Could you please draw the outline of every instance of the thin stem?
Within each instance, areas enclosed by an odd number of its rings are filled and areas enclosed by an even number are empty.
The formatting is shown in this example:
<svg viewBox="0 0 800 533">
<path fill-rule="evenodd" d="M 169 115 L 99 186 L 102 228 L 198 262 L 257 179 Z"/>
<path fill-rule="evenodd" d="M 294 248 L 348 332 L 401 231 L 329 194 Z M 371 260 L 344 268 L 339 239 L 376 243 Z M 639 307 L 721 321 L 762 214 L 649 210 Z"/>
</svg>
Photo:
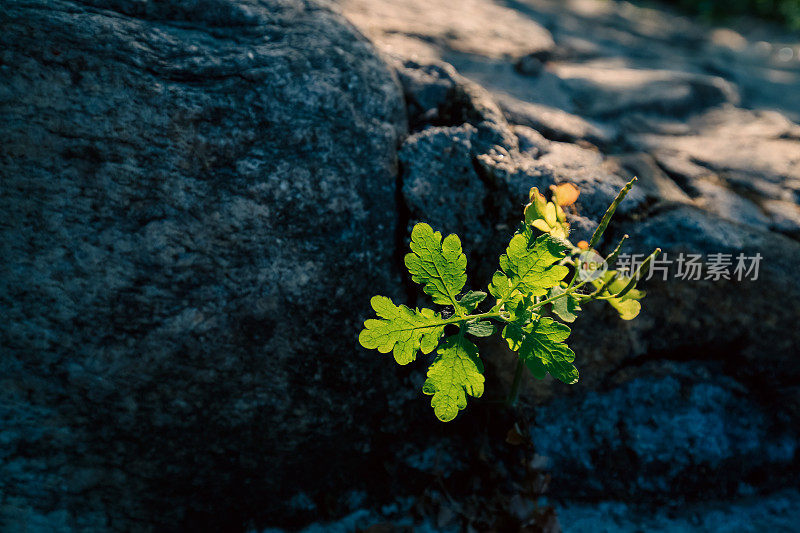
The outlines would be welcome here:
<svg viewBox="0 0 800 533">
<path fill-rule="evenodd" d="M 590 281 L 586 280 L 566 290 L 562 293 L 544 300 L 543 300 L 532 307 L 534 310 L 539 308 L 551 302 L 564 297 L 574 292 L 580 288 L 584 285 Z"/>
<path fill-rule="evenodd" d="M 489 312 L 485 313 L 462 316 L 457 316 L 435 322 L 425 323 L 425 327 L 442 325 L 463 323 L 473 319 L 492 318 L 499 318 L 502 314 L 498 312 Z"/>
<path fill-rule="evenodd" d="M 566 289 L 570 289 L 575 283 L 578 277 L 581 266 L 581 260 L 576 258 L 574 262 L 573 263 L 574 272 L 572 277 Z"/>
<path fill-rule="evenodd" d="M 524 362 L 522 357 L 518 357 L 517 363 L 512 384 L 506 404 L 512 408 L 516 403 L 518 398 L 520 386 L 524 368 Z"/>
<path fill-rule="evenodd" d="M 462 324 L 471 320 L 480 319 L 501 318 L 502 314 L 499 312 L 485 312 L 487 313 L 482 313 L 463 316 L 455 316 L 448 319 L 444 319 L 436 322 L 430 322 L 425 324 L 426 327 L 453 324 Z M 533 310 L 538 309 L 551 302 L 564 297 L 576 291 L 589 281 L 583 281 L 560 294 L 537 303 L 532 308 Z"/>
<path fill-rule="evenodd" d="M 599 287 L 596 291 L 589 294 L 585 295 L 585 299 L 587 300 L 597 299 L 602 297 L 602 293 L 607 289 L 614 280 L 616 280 L 619 274 L 618 272 L 614 272 L 614 274 Z"/>
</svg>

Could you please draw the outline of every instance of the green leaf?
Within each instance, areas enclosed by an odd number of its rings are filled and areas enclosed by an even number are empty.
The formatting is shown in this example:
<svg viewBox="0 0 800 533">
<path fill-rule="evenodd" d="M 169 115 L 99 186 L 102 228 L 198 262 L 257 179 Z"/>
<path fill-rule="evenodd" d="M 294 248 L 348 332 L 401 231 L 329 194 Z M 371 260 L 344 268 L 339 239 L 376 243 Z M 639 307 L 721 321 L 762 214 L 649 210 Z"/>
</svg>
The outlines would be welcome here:
<svg viewBox="0 0 800 533">
<path fill-rule="evenodd" d="M 464 338 L 463 332 L 459 331 L 458 335 L 448 336 L 437 351 L 437 355 L 427 373 L 427 379 L 423 386 L 423 394 L 432 395 L 431 404 L 438 419 L 444 422 L 453 420 L 460 410 L 466 409 L 468 395 L 479 398 L 483 393 L 484 387 L 483 365 L 478 356 L 478 349 L 473 343 Z"/>
<path fill-rule="evenodd" d="M 495 327 L 491 322 L 483 320 L 477 320 L 474 322 L 467 323 L 466 328 L 466 332 L 474 336 L 479 337 L 487 337 L 492 335 L 495 331 Z"/>
<path fill-rule="evenodd" d="M 553 313 L 565 322 L 570 323 L 575 321 L 577 317 L 577 312 L 581 310 L 577 299 L 571 294 L 564 296 L 560 296 L 566 293 L 566 290 L 559 285 L 556 285 L 549 290 L 548 298 L 559 297 L 551 303 Z"/>
<path fill-rule="evenodd" d="M 439 324 L 442 320 L 439 314 L 430 309 L 413 310 L 403 305 L 397 306 L 388 298 L 384 296 L 374 296 L 371 300 L 371 305 L 381 319 L 369 319 L 365 321 L 364 328 L 359 335 L 359 341 L 362 346 L 368 349 L 376 349 L 382 353 L 393 352 L 394 357 L 398 364 L 405 365 L 415 360 L 417 351 L 421 350 L 425 354 L 429 353 L 435 349 L 446 325 Z"/>
<path fill-rule="evenodd" d="M 635 299 L 623 299 L 612 297 L 607 300 L 609 304 L 617 310 L 621 319 L 626 320 L 633 320 L 639 313 L 641 309 L 641 303 Z"/>
<path fill-rule="evenodd" d="M 620 318 L 624 320 L 631 320 L 637 317 L 641 309 L 641 304 L 637 301 L 645 296 L 645 292 L 637 289 L 628 289 L 621 298 L 619 295 L 636 278 L 628 278 L 620 275 L 614 270 L 605 272 L 602 278 L 597 280 L 593 280 L 592 283 L 598 290 L 604 287 L 608 292 L 610 296 L 603 297 L 619 314 Z"/>
<path fill-rule="evenodd" d="M 571 330 L 567 326 L 559 323 L 548 317 L 542 317 L 537 321 L 519 328 L 511 324 L 507 326 L 503 333 L 512 349 L 517 349 L 534 376 L 541 380 L 548 373 L 563 382 L 569 384 L 578 382 L 579 374 L 573 363 L 575 354 L 563 341 L 569 336 Z"/>
<path fill-rule="evenodd" d="M 505 253 L 500 258 L 501 271 L 496 272 L 489 287 L 489 292 L 500 300 L 513 302 L 517 293 L 532 296 L 541 296 L 546 294 L 551 287 L 555 286 L 570 272 L 566 266 L 555 264 L 565 257 L 568 248 L 548 235 L 541 235 L 532 242 L 523 234 L 517 234 L 511 240 Z"/>
<path fill-rule="evenodd" d="M 467 315 L 468 314 L 475 310 L 477 307 L 487 296 L 486 292 L 476 291 L 468 291 L 458 302 Z"/>
<path fill-rule="evenodd" d="M 418 223 L 413 227 L 410 246 L 412 252 L 405 256 L 405 263 L 414 281 L 423 285 L 423 289 L 426 294 L 430 295 L 435 303 L 443 305 L 453 305 L 459 314 L 463 313 L 455 298 L 465 285 L 466 281 L 466 258 L 462 251 L 460 240 L 455 234 L 447 235 L 443 242 L 440 232 L 434 232 L 428 224 Z"/>
</svg>

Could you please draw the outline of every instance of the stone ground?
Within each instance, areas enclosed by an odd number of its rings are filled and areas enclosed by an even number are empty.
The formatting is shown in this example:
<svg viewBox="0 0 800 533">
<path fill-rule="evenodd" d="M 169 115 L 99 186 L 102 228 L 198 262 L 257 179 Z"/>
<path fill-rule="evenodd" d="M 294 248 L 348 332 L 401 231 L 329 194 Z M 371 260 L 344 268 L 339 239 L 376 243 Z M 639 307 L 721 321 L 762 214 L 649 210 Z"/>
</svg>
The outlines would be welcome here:
<svg viewBox="0 0 800 533">
<path fill-rule="evenodd" d="M 620 326 L 601 314 L 593 317 L 610 330 L 587 339 L 576 334 L 583 383 L 572 392 L 546 381 L 529 388 L 523 402 L 533 410 L 530 437 L 540 467 L 554 476 L 549 493 L 563 531 L 727 531 L 792 530 L 800 520 L 796 487 L 798 390 L 797 336 L 791 332 L 799 308 L 791 302 L 785 314 L 775 303 L 799 292 L 800 173 L 800 47 L 797 36 L 745 20 L 734 29 L 708 27 L 671 12 L 622 2 L 525 0 L 444 2 L 372 0 L 340 0 L 341 10 L 380 50 L 397 71 L 406 95 L 410 132 L 400 151 L 401 183 L 408 225 L 420 219 L 461 236 L 473 264 L 499 251 L 495 236 L 512 226 L 528 187 L 571 180 L 583 190 L 572 226 L 587 236 L 615 191 L 631 174 L 640 176 L 638 190 L 622 205 L 622 221 L 612 227 L 612 234 L 630 233 L 634 252 L 662 245 L 667 253 L 766 252 L 764 279 L 753 285 L 653 282 L 640 320 Z M 453 510 L 415 528 L 438 530 L 469 528 L 469 512 L 453 503 Z M 346 530 L 383 520 L 410 527 L 409 519 L 391 521 L 392 512 L 361 511 L 337 524 Z M 508 511 L 522 523 L 537 514 L 521 504 Z M 472 267 L 472 279 L 485 280 L 492 268 Z"/>
<path fill-rule="evenodd" d="M 743 20 L 737 31 L 706 27 L 664 11 L 614 1 L 246 0 L 141 0 L 11 0 L 0 21 L 0 115 L 7 140 L 0 151 L 2 233 L 0 405 L 0 528 L 7 531 L 258 530 L 268 526 L 349 531 L 372 525 L 371 531 L 417 530 L 658 530 L 790 530 L 798 518 L 800 395 L 800 268 L 800 48 L 797 37 Z M 650 280 L 641 317 L 627 324 L 600 307 L 587 308 L 570 338 L 582 379 L 576 386 L 528 379 L 516 411 L 496 407 L 511 381 L 512 355 L 499 344 L 482 344 L 488 393 L 447 426 L 436 421 L 420 392 L 424 363 L 401 367 L 355 346 L 373 293 L 419 298 L 410 285 L 402 285 L 399 266 L 411 225 L 420 220 L 462 237 L 472 286 L 484 286 L 517 222 L 528 190 L 570 180 L 582 190 L 571 219 L 575 238 L 588 237 L 616 192 L 634 173 L 640 178 L 599 247 L 605 251 L 627 232 L 630 252 L 763 254 L 758 282 Z M 519 434 L 507 444 L 507 431 L 516 424 Z"/>
</svg>

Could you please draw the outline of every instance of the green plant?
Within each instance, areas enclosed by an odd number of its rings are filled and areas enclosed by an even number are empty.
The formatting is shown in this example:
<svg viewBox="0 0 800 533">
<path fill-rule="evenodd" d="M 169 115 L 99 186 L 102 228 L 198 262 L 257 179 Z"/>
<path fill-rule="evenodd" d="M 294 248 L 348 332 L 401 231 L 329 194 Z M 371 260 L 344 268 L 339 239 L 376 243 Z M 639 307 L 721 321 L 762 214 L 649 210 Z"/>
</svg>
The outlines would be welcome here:
<svg viewBox="0 0 800 533">
<path fill-rule="evenodd" d="M 562 322 L 574 322 L 582 304 L 592 300 L 605 300 L 617 310 L 623 319 L 630 320 L 638 314 L 643 293 L 634 287 L 660 249 L 656 249 L 629 278 L 613 270 L 587 269 L 615 263 L 625 237 L 605 260 L 593 250 L 606 228 L 614 212 L 633 184 L 635 177 L 620 192 L 601 220 L 589 243 L 574 245 L 568 240 L 569 228 L 563 207 L 572 204 L 580 193 L 570 183 L 553 187 L 553 201 L 548 203 L 536 187 L 530 190 L 530 203 L 524 208 L 524 221 L 499 260 L 500 268 L 494 275 L 487 290 L 496 300 L 490 311 L 478 312 L 478 306 L 488 295 L 483 291 L 463 291 L 466 281 L 466 258 L 462 251 L 460 239 L 452 234 L 444 238 L 425 223 L 417 223 L 411 233 L 410 253 L 405 256 L 405 263 L 414 281 L 421 284 L 434 303 L 448 307 L 446 314 L 426 308 L 412 309 L 404 305 L 397 306 L 386 296 L 374 296 L 370 302 L 379 319 L 367 319 L 358 339 L 363 347 L 385 353 L 392 352 L 397 363 L 403 365 L 414 361 L 419 350 L 426 355 L 438 348 L 423 386 L 423 393 L 432 396 L 431 403 L 437 418 L 450 422 L 467 404 L 467 396 L 480 397 L 484 389 L 483 365 L 476 346 L 467 336 L 487 337 L 496 333 L 494 322 L 499 323 L 501 336 L 519 356 L 508 402 L 514 405 L 525 366 L 540 380 L 548 373 L 567 384 L 578 382 L 578 371 L 573 364 L 575 354 L 565 343 L 571 329 Z M 446 326 L 457 326 L 458 332 L 445 336 Z M 549 312 L 560 318 L 559 322 L 548 316 Z"/>
</svg>

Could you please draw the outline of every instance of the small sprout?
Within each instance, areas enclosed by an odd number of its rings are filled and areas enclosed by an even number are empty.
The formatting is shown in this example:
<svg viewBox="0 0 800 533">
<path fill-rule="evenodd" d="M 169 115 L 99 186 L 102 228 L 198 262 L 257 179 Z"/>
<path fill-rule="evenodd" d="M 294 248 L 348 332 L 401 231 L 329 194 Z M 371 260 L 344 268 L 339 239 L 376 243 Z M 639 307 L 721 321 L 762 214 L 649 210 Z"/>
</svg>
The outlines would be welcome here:
<svg viewBox="0 0 800 533">
<path fill-rule="evenodd" d="M 574 204 L 580 192 L 573 184 L 562 184 L 552 188 L 553 201 L 548 202 L 536 187 L 530 190 L 530 202 L 524 209 L 525 225 L 509 242 L 487 291 L 495 300 L 493 307 L 484 313 L 477 309 L 488 294 L 478 291 L 466 291 L 466 256 L 462 251 L 460 239 L 456 235 L 443 236 L 424 223 L 416 224 L 411 234 L 410 253 L 405 256 L 405 264 L 415 282 L 421 284 L 434 303 L 452 308 L 445 314 L 427 308 L 417 309 L 395 305 L 388 297 L 376 296 L 370 301 L 377 317 L 366 320 L 358 341 L 366 348 L 392 354 L 398 364 L 405 365 L 415 360 L 418 352 L 435 354 L 423 386 L 423 393 L 430 396 L 435 415 L 442 421 L 451 421 L 466 407 L 468 397 L 480 398 L 484 390 L 484 367 L 476 344 L 466 336 L 487 337 L 498 333 L 519 357 L 507 404 L 514 406 L 525 367 L 539 380 L 549 375 L 567 384 L 578 382 L 579 374 L 574 364 L 575 354 L 565 343 L 571 328 L 547 315 L 551 313 L 564 322 L 574 322 L 584 302 L 601 299 L 616 309 L 622 319 L 631 320 L 639 313 L 644 292 L 635 288 L 647 264 L 658 254 L 657 249 L 633 277 L 627 278 L 612 270 L 580 281 L 580 254 L 594 247 L 618 205 L 633 183 L 632 179 L 620 193 L 607 211 L 590 242 L 580 241 L 577 246 L 568 241 L 569 227 L 563 207 Z M 606 260 L 606 264 L 616 259 L 626 235 Z M 458 326 L 457 332 L 445 333 L 447 325 Z M 578 291 L 587 283 L 595 292 Z M 509 432 L 509 443 L 518 442 L 513 432 Z M 533 228 L 543 233 L 537 236 Z"/>
</svg>

